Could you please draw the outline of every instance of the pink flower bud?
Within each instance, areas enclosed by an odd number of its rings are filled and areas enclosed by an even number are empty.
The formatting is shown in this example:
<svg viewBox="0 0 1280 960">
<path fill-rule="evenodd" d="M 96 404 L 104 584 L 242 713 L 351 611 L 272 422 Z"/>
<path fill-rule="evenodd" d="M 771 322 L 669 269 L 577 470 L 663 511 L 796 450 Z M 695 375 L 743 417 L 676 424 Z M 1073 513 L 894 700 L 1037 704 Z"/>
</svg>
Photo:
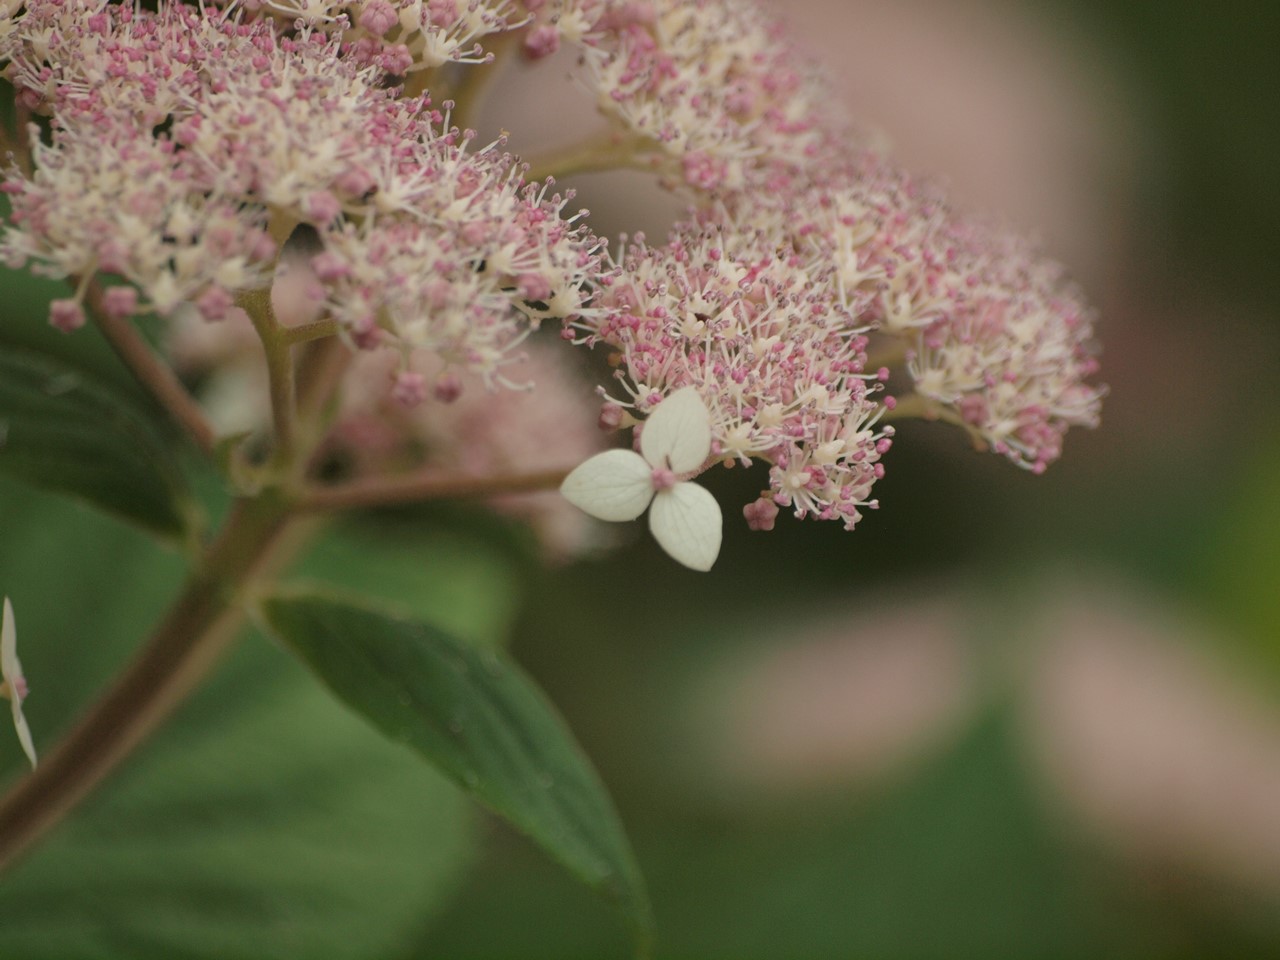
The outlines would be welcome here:
<svg viewBox="0 0 1280 960">
<path fill-rule="evenodd" d="M 435 399 L 442 403 L 452 403 L 458 399 L 462 392 L 463 388 L 462 382 L 455 373 L 444 373 L 437 379 L 434 389 Z"/>
<path fill-rule="evenodd" d="M 535 60 L 554 54 L 559 48 L 560 41 L 559 30 L 554 26 L 547 23 L 530 31 L 524 42 L 524 51 L 529 58 Z"/>
<path fill-rule="evenodd" d="M 113 319 L 124 319 L 136 313 L 138 304 L 138 298 L 137 291 L 131 286 L 118 285 L 107 288 L 103 294 L 102 307 L 105 313 Z"/>
<path fill-rule="evenodd" d="M 51 302 L 49 316 L 50 324 L 56 329 L 64 333 L 69 333 L 83 326 L 86 319 L 84 311 L 79 301 L 72 299 L 59 299 Z"/>
<path fill-rule="evenodd" d="M 761 497 L 743 507 L 743 513 L 750 529 L 754 531 L 770 531 L 774 528 L 775 522 L 779 509 L 772 499 L 766 496 Z"/>
<path fill-rule="evenodd" d="M 426 380 L 421 374 L 414 371 L 403 371 L 396 375 L 392 391 L 393 398 L 403 406 L 411 408 L 421 403 L 426 399 L 427 393 Z"/>
</svg>

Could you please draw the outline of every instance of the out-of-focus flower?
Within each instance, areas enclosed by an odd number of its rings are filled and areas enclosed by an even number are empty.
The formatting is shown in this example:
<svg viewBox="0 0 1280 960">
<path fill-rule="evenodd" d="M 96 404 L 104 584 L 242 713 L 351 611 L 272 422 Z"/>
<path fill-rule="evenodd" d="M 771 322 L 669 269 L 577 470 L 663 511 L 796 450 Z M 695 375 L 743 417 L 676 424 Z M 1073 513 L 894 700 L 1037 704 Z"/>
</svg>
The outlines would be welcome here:
<svg viewBox="0 0 1280 960">
<path fill-rule="evenodd" d="M 722 533 L 721 511 L 713 496 L 703 488 L 679 477 L 701 471 L 711 450 L 710 414 L 695 388 L 685 386 L 654 407 L 639 434 L 640 453 L 620 448 L 600 453 L 578 466 L 564 481 L 560 489 L 565 498 L 589 514 L 603 520 L 618 522 L 634 520 L 649 507 L 649 527 L 658 544 L 675 560 L 695 570 L 708 571 L 718 556 Z"/>
<path fill-rule="evenodd" d="M 33 768 L 37 765 L 36 752 L 30 730 L 22 710 L 22 704 L 28 693 L 28 689 L 16 648 L 16 627 L 11 603 L 7 596 L 3 602 L 3 611 L 0 631 L 0 695 L 11 701 L 13 721 L 21 745 Z"/>
<path fill-rule="evenodd" d="M 866 327 L 905 350 L 906 370 L 915 392 L 926 402 L 926 415 L 942 415 L 970 430 L 993 450 L 1038 473 L 1060 456 L 1063 438 L 1069 426 L 1097 426 L 1103 389 L 1086 381 L 1098 370 L 1092 342 L 1092 316 L 1077 290 L 1064 280 L 1062 267 L 1038 255 L 1030 243 L 1007 230 L 952 210 L 936 186 L 913 179 L 879 154 L 868 152 L 858 158 L 845 178 L 817 188 L 799 208 L 799 243 L 833 265 L 839 300 Z"/>
<path fill-rule="evenodd" d="M 1224 639 L 1172 611 L 1168 598 L 1143 599 L 1110 586 L 1059 584 L 1041 618 L 1044 641 L 1027 657 L 1026 728 L 1039 768 L 1064 799 L 1063 807 L 1095 837 L 1115 847 L 1130 860 L 1169 873 L 1200 874 L 1274 898 L 1280 894 L 1280 714 L 1272 694 L 1228 658 L 1214 655 Z"/>
<path fill-rule="evenodd" d="M 313 28 L 339 34 L 357 58 L 376 64 L 391 74 L 404 76 L 450 64 L 486 64 L 493 57 L 480 45 L 486 38 L 519 28 L 531 19 L 511 0 L 266 0 L 264 5 L 279 14 L 286 23 L 301 21 Z"/>
<path fill-rule="evenodd" d="M 785 32 L 762 5 L 721 0 L 656 0 L 650 3 L 621 3 L 580 39 L 589 84 L 595 91 L 599 109 L 629 135 L 641 139 L 640 153 L 674 179 L 700 191 L 782 189 L 823 150 L 833 146 L 837 130 L 846 139 L 852 135 L 827 94 L 821 69 L 795 50 Z"/>
<path fill-rule="evenodd" d="M 424 350 L 403 359 L 391 351 L 360 352 L 344 379 L 344 389 L 328 443 L 333 452 L 350 459 L 359 476 L 395 473 L 484 477 L 556 471 L 582 461 L 602 448 L 605 436 L 597 427 L 594 406 L 588 402 L 589 383 L 575 356 L 554 343 L 531 337 L 506 370 L 524 389 L 488 388 L 478 376 L 446 370 Z M 497 496 L 487 502 L 497 511 L 529 525 L 548 558 L 562 561 L 603 547 L 602 526 L 568 504 L 555 490 Z M 404 389 L 406 378 L 419 387 L 414 396 Z"/>
</svg>

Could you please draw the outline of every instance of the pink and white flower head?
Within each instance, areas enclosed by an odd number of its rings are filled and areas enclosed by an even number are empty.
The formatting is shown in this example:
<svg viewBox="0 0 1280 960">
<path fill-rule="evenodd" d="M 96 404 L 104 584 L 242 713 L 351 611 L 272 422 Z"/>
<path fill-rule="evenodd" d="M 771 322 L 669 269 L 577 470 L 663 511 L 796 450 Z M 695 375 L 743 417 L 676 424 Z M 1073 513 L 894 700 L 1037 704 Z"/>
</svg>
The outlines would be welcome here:
<svg viewBox="0 0 1280 960">
<path fill-rule="evenodd" d="M 11 601 L 6 597 L 3 602 L 3 611 L 0 623 L 0 696 L 10 700 L 14 725 L 21 745 L 33 768 L 38 763 L 31 733 L 22 711 L 22 704 L 28 693 L 28 689 L 16 648 L 16 630 Z"/>
<path fill-rule="evenodd" d="M 621 276 L 599 297 L 597 313 L 574 324 L 570 335 L 584 345 L 605 344 L 618 350 L 616 377 L 627 398 L 612 401 L 644 414 L 683 386 L 694 386 L 709 410 L 713 455 L 725 463 L 763 461 L 770 465 L 771 497 L 800 517 L 841 520 L 851 530 L 860 518 L 860 508 L 876 506 L 868 493 L 883 471 L 879 459 L 890 446 L 893 428 L 876 426 L 884 409 L 874 398 L 880 387 L 875 375 L 866 373 L 866 339 L 858 322 L 837 298 L 830 266 L 795 254 L 781 225 L 764 217 L 748 228 L 719 210 L 677 226 L 666 246 L 654 248 L 637 241 L 627 255 Z"/>
<path fill-rule="evenodd" d="M 732 192 L 762 188 L 795 175 L 838 130 L 847 136 L 846 123 L 832 111 L 828 85 L 809 59 L 797 52 L 777 22 L 759 4 L 717 0 L 655 0 L 620 5 L 597 23 L 603 27 L 580 37 L 589 85 L 595 89 L 599 109 L 629 134 L 648 142 L 649 158 L 673 177 L 702 192 Z"/>
<path fill-rule="evenodd" d="M 881 157 L 867 153 L 852 169 L 848 181 L 815 189 L 806 200 L 798 245 L 832 262 L 841 302 L 871 331 L 906 348 L 906 369 L 916 393 L 930 403 L 930 411 L 965 426 L 991 449 L 1038 473 L 1060 455 L 1063 437 L 1070 426 L 1096 426 L 1104 388 L 1086 382 L 1098 367 L 1092 352 L 1092 314 L 1076 290 L 1064 279 L 1062 267 L 1039 256 L 1030 243 L 1008 230 L 953 211 L 935 187 L 914 180 Z"/>
<path fill-rule="evenodd" d="M 683 477 L 701 472 L 711 451 L 710 414 L 695 388 L 685 386 L 656 405 L 640 430 L 639 451 L 616 449 L 603 452 L 582 463 L 567 476 L 560 489 L 567 500 L 598 519 L 615 522 L 633 521 L 649 508 L 649 527 L 656 541 L 676 561 L 694 570 L 709 571 L 718 555 L 723 534 L 720 507 L 710 492 Z"/>
<path fill-rule="evenodd" d="M 496 382 L 511 350 L 544 317 L 576 317 L 609 272 L 602 246 L 580 222 L 583 213 L 562 217 L 573 195 L 523 181 L 523 168 L 497 144 L 469 150 L 470 133 L 454 129 L 426 97 L 403 97 L 380 67 L 350 56 L 339 37 L 266 19 L 166 2 L 156 14 L 127 7 L 33 0 L 0 45 L 12 81 L 52 114 L 50 144 L 33 135 L 35 172 L 9 169 L 4 186 L 14 210 L 0 244 L 3 261 L 61 278 L 113 273 L 138 288 L 134 311 L 170 315 L 182 302 L 195 302 L 208 320 L 225 317 L 239 296 L 268 288 L 280 249 L 298 225 L 310 225 L 323 247 L 314 267 L 320 298 L 353 342 L 369 348 L 385 340 L 405 349 L 435 349 L 450 363 Z M 496 27 L 502 11 L 446 1 L 399 8 L 401 14 L 438 24 L 451 17 L 474 17 Z M 63 329 L 75 326 L 75 303 L 63 303 L 51 318 Z"/>
<path fill-rule="evenodd" d="M 515 368 L 531 333 L 547 317 L 562 320 L 567 341 L 609 347 L 616 372 L 600 421 L 618 427 L 644 421 L 638 455 L 609 454 L 567 488 L 590 505 L 589 478 L 636 490 L 643 462 L 654 533 L 683 562 L 702 568 L 714 560 L 706 495 L 685 476 L 713 464 L 767 464 L 767 489 L 743 511 L 753 529 L 769 530 L 779 508 L 853 528 L 868 508 L 895 430 L 885 420 L 910 413 L 950 420 L 1016 463 L 1038 472 L 1058 457 L 1069 426 L 1096 424 L 1103 390 L 1093 384 L 1092 315 L 1058 268 L 1010 233 L 953 211 L 935 187 L 912 178 L 850 133 L 821 80 L 760 5 L 744 0 L 260 0 L 223 7 L 161 2 L 156 9 L 94 0 L 29 0 L 0 18 L 0 69 L 27 109 L 50 117 L 31 137 L 31 168 L 13 163 L 3 179 L 13 212 L 0 240 L 4 263 L 81 281 L 75 297 L 54 301 L 50 321 L 68 331 L 85 321 L 83 298 L 95 277 L 115 277 L 101 306 L 116 321 L 149 312 L 172 318 L 188 303 L 207 321 L 248 331 L 238 307 L 262 312 L 282 254 L 311 242 L 298 314 L 331 321 L 345 344 L 364 350 L 346 395 L 358 396 L 363 369 L 378 367 L 376 399 L 359 413 L 383 418 L 393 437 L 426 437 L 419 410 L 460 418 L 488 388 L 523 386 Z M 535 58 L 574 44 L 621 153 L 701 204 L 657 246 L 635 237 L 617 264 L 551 181 L 532 183 L 503 136 L 482 148 L 423 87 L 440 82 L 465 91 L 458 75 L 502 49 L 487 39 L 505 32 Z M 466 434 L 477 450 L 519 450 L 522 442 L 481 427 L 519 414 L 484 403 Z M 702 417 L 682 416 L 674 433 L 661 425 L 695 402 L 705 414 L 705 462 L 674 461 L 695 434 L 702 450 Z M 255 366 L 231 392 L 264 399 Z M 271 322 L 298 325 L 279 306 Z M 466 463 L 472 447 L 462 443 L 451 455 Z"/>
<path fill-rule="evenodd" d="M 451 64 L 485 64 L 493 58 L 480 43 L 491 36 L 517 29 L 530 20 L 512 0 L 266 0 L 264 5 L 290 23 L 300 21 L 319 30 L 339 34 L 358 58 L 379 65 L 392 74 L 402 76 Z"/>
<path fill-rule="evenodd" d="M 402 208 L 335 225 L 319 235 L 325 250 L 312 263 L 326 294 L 326 307 L 365 346 L 382 341 L 435 352 L 447 363 L 476 372 L 491 384 L 504 382 L 499 372 L 531 329 L 546 317 L 571 318 L 587 312 L 591 286 L 609 275 L 602 244 L 573 217 L 560 216 L 573 194 L 548 194 L 548 187 L 523 183 L 511 157 L 492 148 L 470 154 L 446 137 L 421 142 L 414 168 L 421 181 L 414 196 L 404 199 Z"/>
</svg>

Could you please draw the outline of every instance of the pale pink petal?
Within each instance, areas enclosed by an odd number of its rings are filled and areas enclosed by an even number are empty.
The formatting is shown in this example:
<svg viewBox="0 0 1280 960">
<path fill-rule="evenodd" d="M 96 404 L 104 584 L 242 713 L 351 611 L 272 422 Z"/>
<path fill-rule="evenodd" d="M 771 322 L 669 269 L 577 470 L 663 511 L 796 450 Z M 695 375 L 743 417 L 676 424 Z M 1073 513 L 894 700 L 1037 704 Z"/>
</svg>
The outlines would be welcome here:
<svg viewBox="0 0 1280 960">
<path fill-rule="evenodd" d="M 709 570 L 717 558 L 722 538 L 722 518 L 719 506 L 713 495 L 697 484 L 683 482 L 656 494 L 650 513 L 650 529 L 657 542 L 676 561 L 692 569 L 703 571 Z"/>
<path fill-rule="evenodd" d="M 560 491 L 566 499 L 590 515 L 602 520 L 617 522 L 634 520 L 645 510 L 653 496 L 652 469 L 638 454 L 629 450 L 614 449 L 593 456 L 573 470 L 562 483 Z"/>
<path fill-rule="evenodd" d="M 644 424 L 640 440 L 641 451 L 646 461 L 655 468 L 667 466 L 676 473 L 686 473 L 700 468 L 710 453 L 711 439 L 710 416 L 706 406 L 695 388 L 686 387 L 667 396 L 653 411 Z"/>
</svg>

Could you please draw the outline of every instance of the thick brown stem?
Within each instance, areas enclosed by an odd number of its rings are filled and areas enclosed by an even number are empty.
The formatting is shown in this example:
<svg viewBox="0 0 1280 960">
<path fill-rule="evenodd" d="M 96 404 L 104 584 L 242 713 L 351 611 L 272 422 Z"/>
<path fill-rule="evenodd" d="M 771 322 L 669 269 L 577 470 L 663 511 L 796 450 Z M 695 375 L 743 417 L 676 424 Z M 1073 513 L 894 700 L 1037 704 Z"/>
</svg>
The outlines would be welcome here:
<svg viewBox="0 0 1280 960">
<path fill-rule="evenodd" d="M 286 525 L 287 507 L 273 497 L 237 502 L 224 527 L 145 646 L 99 701 L 95 702 L 34 772 L 18 783 L 0 802 L 0 868 L 9 864 L 64 817 L 75 805 L 166 718 L 208 671 L 231 640 L 243 617 L 236 596 L 260 565 Z"/>
</svg>

